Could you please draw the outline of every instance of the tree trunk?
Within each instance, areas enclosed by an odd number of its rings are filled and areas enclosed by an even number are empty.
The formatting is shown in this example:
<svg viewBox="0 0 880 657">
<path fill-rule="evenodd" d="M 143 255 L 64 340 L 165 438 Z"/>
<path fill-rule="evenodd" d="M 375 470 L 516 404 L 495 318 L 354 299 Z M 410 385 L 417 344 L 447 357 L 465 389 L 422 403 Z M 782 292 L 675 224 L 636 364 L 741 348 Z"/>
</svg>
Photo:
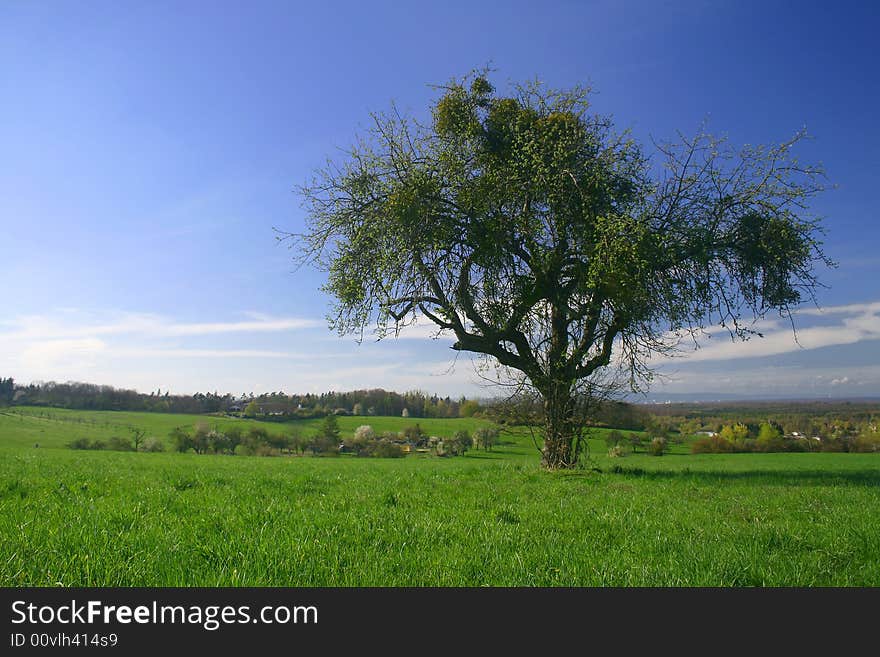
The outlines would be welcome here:
<svg viewBox="0 0 880 657">
<path fill-rule="evenodd" d="M 546 391 L 542 391 L 544 399 L 544 443 L 542 451 L 542 465 L 549 470 L 570 468 L 574 467 L 578 458 L 577 441 L 577 428 L 575 424 L 574 410 L 575 402 L 571 393 L 570 387 L 562 385 L 550 385 Z"/>
</svg>

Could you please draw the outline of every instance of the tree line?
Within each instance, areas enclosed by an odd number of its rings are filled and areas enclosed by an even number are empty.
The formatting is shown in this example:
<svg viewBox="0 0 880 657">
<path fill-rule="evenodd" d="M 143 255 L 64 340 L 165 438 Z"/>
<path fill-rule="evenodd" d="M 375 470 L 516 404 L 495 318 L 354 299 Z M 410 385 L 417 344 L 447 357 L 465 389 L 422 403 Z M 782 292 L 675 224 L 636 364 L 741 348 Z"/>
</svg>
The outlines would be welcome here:
<svg viewBox="0 0 880 657">
<path fill-rule="evenodd" d="M 160 389 L 147 393 L 105 385 L 77 382 L 36 382 L 25 385 L 15 384 L 13 378 L 0 378 L 0 405 L 48 406 L 68 409 L 134 411 L 195 414 L 229 412 L 241 412 L 253 403 L 255 416 L 311 418 L 334 414 L 390 416 L 407 416 L 417 418 L 438 418 L 471 417 L 481 412 L 481 403 L 462 396 L 454 399 L 417 391 L 401 393 L 379 389 L 370 389 L 345 392 L 330 391 L 319 394 L 289 394 L 279 391 L 257 395 L 250 393 L 237 397 L 229 393 L 199 392 L 190 395 L 174 394 Z"/>
<path fill-rule="evenodd" d="M 222 429 L 202 421 L 191 427 L 177 426 L 168 433 L 168 441 L 173 450 L 182 453 L 260 456 L 302 456 L 308 454 L 315 456 L 335 456 L 347 454 L 359 457 L 400 458 L 411 452 L 424 452 L 436 456 L 459 456 L 474 448 L 489 451 L 499 442 L 499 427 L 482 427 L 471 433 L 465 430 L 459 430 L 449 437 L 432 436 L 424 432 L 418 423 L 406 427 L 399 432 L 387 431 L 378 434 L 370 425 L 361 425 L 349 436 L 342 436 L 336 414 L 326 416 L 316 432 L 306 436 L 299 428 L 288 428 L 282 432 L 271 432 L 261 426 L 229 426 Z M 155 437 L 145 435 L 145 431 L 132 428 L 132 437 L 114 436 L 106 440 L 78 438 L 67 444 L 70 449 L 156 452 L 166 451 L 163 442 Z"/>
</svg>

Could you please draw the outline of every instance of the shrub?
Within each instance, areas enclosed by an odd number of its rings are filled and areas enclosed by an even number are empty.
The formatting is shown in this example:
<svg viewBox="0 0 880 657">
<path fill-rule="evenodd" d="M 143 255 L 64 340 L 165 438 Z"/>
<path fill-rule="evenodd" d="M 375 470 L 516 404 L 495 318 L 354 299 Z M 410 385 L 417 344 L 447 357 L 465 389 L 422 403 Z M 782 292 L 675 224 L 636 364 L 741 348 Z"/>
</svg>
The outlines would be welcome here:
<svg viewBox="0 0 880 657">
<path fill-rule="evenodd" d="M 667 451 L 668 445 L 667 440 L 661 436 L 656 436 L 648 443 L 647 450 L 647 454 L 654 456 L 662 456 Z"/>
<path fill-rule="evenodd" d="M 207 441 L 207 446 L 213 453 L 221 453 L 229 451 L 229 440 L 225 434 L 216 430 L 212 430 L 207 434 L 206 443 Z"/>
<path fill-rule="evenodd" d="M 693 454 L 704 453 L 732 453 L 734 450 L 734 445 L 729 441 L 719 435 L 716 435 L 696 440 L 691 446 L 691 450 Z"/>
<path fill-rule="evenodd" d="M 373 448 L 375 441 L 375 437 L 368 438 L 355 432 L 354 437 L 344 443 L 346 450 L 351 452 L 356 456 L 369 456 Z"/>
<path fill-rule="evenodd" d="M 68 448 L 78 450 L 84 450 L 91 449 L 91 442 L 86 438 L 78 438 L 67 444 Z"/>
<path fill-rule="evenodd" d="M 406 456 L 402 446 L 390 441 L 382 440 L 377 442 L 372 452 L 374 456 L 382 458 L 400 458 Z"/>
<path fill-rule="evenodd" d="M 453 455 L 463 455 L 473 444 L 470 434 L 465 430 L 457 430 L 449 442 L 449 445 Z"/>
<path fill-rule="evenodd" d="M 277 454 L 277 452 L 274 448 L 269 445 L 264 443 L 257 446 L 254 451 L 253 454 L 257 456 L 273 456 Z"/>
<path fill-rule="evenodd" d="M 308 449 L 315 455 L 322 454 L 324 455 L 339 454 L 339 440 L 334 440 L 331 436 L 321 433 L 311 437 L 308 442 Z M 331 418 L 336 416 L 327 416 Z"/>
<path fill-rule="evenodd" d="M 140 447 L 141 451 L 146 452 L 163 452 L 165 448 L 164 444 L 156 437 L 151 436 L 146 438 L 143 442 Z"/>
<path fill-rule="evenodd" d="M 418 446 L 424 446 L 427 441 L 427 435 L 422 430 L 419 424 L 415 424 L 417 425 L 405 427 L 402 432 L 404 437 L 409 441 Z"/>
<path fill-rule="evenodd" d="M 857 437 L 850 443 L 850 451 L 857 452 L 880 452 L 880 434 L 876 433 L 872 434 L 864 434 Z"/>
<path fill-rule="evenodd" d="M 607 453 L 608 457 L 615 458 L 619 458 L 625 455 L 623 447 L 619 444 L 615 444 L 609 448 Z"/>
<path fill-rule="evenodd" d="M 802 439 L 788 439 L 783 441 L 783 451 L 790 452 L 803 452 L 810 451 L 810 446 L 806 440 Z"/>
<path fill-rule="evenodd" d="M 116 451 L 134 451 L 134 447 L 131 440 L 114 436 L 107 441 L 107 448 Z"/>
<path fill-rule="evenodd" d="M 821 452 L 846 452 L 850 451 L 850 440 L 846 437 L 841 437 L 831 436 L 822 441 L 820 448 Z"/>
</svg>

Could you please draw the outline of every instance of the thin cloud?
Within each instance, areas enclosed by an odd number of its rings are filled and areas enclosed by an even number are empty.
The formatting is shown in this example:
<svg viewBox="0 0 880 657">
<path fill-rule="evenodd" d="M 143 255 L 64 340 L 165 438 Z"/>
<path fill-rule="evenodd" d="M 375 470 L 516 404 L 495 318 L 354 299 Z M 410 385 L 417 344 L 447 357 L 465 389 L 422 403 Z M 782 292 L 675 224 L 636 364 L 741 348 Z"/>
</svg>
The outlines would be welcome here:
<svg viewBox="0 0 880 657">
<path fill-rule="evenodd" d="M 441 340 L 454 341 L 455 337 L 452 331 L 440 329 L 437 325 L 426 319 L 414 324 L 402 328 L 396 337 L 392 332 L 388 337 L 395 337 L 398 339 L 437 339 Z"/>
<path fill-rule="evenodd" d="M 9 329 L 0 335 L 5 340 L 30 340 L 69 339 L 121 335 L 135 335 L 147 338 L 159 338 L 214 335 L 232 333 L 253 333 L 276 332 L 307 329 L 323 326 L 324 322 L 320 320 L 290 317 L 275 318 L 266 316 L 241 321 L 182 323 L 159 315 L 132 313 L 119 314 L 111 319 L 97 322 L 65 312 L 62 316 L 25 316 L 3 322 Z"/>
<path fill-rule="evenodd" d="M 223 333 L 245 333 L 296 330 L 323 326 L 323 322 L 316 320 L 293 318 L 281 318 L 252 321 L 181 324 L 172 324 L 160 327 L 156 335 L 173 337 L 178 336 L 209 335 Z"/>
<path fill-rule="evenodd" d="M 212 359 L 245 358 L 297 359 L 302 360 L 311 359 L 316 356 L 309 354 L 280 351 L 252 349 L 203 349 L 169 348 L 146 349 L 132 348 L 113 349 L 113 356 L 135 358 L 205 358 Z"/>
</svg>

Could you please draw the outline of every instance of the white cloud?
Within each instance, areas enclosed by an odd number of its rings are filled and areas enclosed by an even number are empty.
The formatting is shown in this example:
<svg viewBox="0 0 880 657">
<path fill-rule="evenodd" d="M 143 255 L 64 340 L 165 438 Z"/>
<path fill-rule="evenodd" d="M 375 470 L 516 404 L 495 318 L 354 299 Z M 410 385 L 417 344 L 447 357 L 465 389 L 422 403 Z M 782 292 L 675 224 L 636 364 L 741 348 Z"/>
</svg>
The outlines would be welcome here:
<svg viewBox="0 0 880 657">
<path fill-rule="evenodd" d="M 816 349 L 830 346 L 852 344 L 868 340 L 880 339 L 880 302 L 871 302 L 830 307 L 822 309 L 807 308 L 794 313 L 795 331 L 787 324 L 777 319 L 771 319 L 757 322 L 753 328 L 764 336 L 755 336 L 746 341 L 733 341 L 724 329 L 716 326 L 708 332 L 710 337 L 698 340 L 699 348 L 689 352 L 687 343 L 682 343 L 681 357 L 688 362 L 766 357 L 785 353 Z M 804 319 L 819 316 L 834 322 L 821 325 L 804 326 Z"/>
<path fill-rule="evenodd" d="M 118 385 L 128 385 L 125 381 L 136 379 L 136 370 L 161 368 L 167 372 L 163 380 L 181 380 L 196 374 L 179 365 L 183 359 L 197 359 L 205 363 L 212 361 L 233 371 L 238 367 L 230 362 L 277 360 L 319 362 L 333 357 L 333 353 L 314 353 L 304 349 L 292 350 L 263 347 L 262 335 L 275 334 L 283 343 L 284 334 L 323 325 L 323 321 L 291 317 L 275 317 L 250 314 L 246 320 L 187 323 L 154 314 L 140 313 L 122 313 L 88 314 L 72 309 L 64 309 L 50 314 L 26 316 L 0 322 L 0 371 L 22 380 L 85 380 Z M 96 378 L 110 375 L 110 380 Z"/>
<path fill-rule="evenodd" d="M 89 368 L 95 361 L 95 357 L 99 355 L 106 350 L 106 344 L 101 340 L 94 338 L 82 338 L 78 339 L 62 339 L 28 343 L 19 353 L 19 361 L 27 364 L 31 369 L 41 372 L 47 372 L 54 368 L 69 369 L 80 367 Z"/>
<path fill-rule="evenodd" d="M 252 349 L 198 349 L 176 348 L 117 348 L 112 351 L 115 356 L 122 357 L 151 358 L 215 358 L 219 359 L 234 358 L 254 358 L 309 359 L 327 357 L 327 355 L 280 351 Z"/>
</svg>

